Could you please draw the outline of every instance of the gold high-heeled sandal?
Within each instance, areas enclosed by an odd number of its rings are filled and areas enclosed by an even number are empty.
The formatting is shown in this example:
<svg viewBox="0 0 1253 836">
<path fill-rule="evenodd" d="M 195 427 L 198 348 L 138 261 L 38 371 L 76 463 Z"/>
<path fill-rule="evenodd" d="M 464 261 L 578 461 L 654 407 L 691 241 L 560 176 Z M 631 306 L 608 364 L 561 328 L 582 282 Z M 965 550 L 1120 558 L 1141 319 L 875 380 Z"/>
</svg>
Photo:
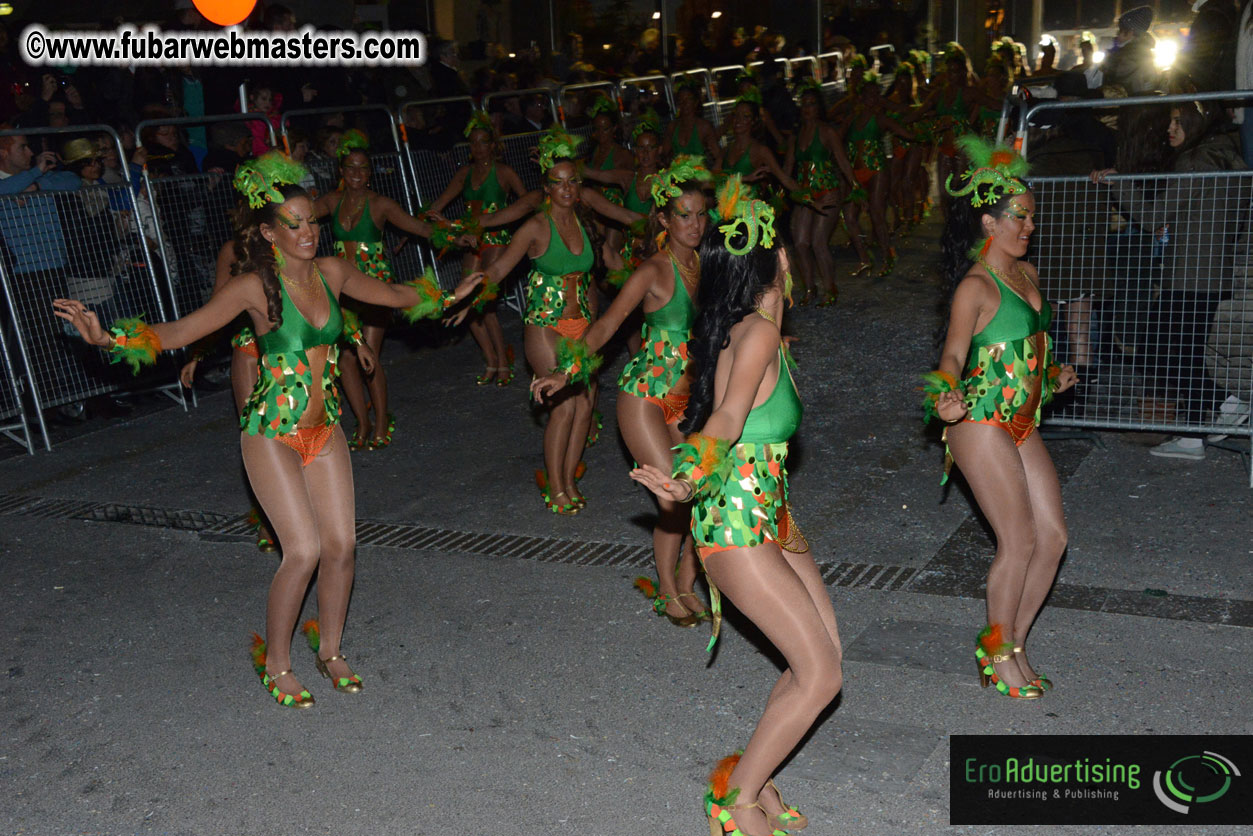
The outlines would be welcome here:
<svg viewBox="0 0 1253 836">
<path fill-rule="evenodd" d="M 704 809 L 709 822 L 711 836 L 748 836 L 739 827 L 732 816 L 735 811 L 756 808 L 762 811 L 771 830 L 771 836 L 788 836 L 771 823 L 774 819 L 761 808 L 758 802 L 736 805 L 730 804 L 739 796 L 739 788 L 731 789 L 729 785 L 729 778 L 740 757 L 738 753 L 722 759 L 710 774 L 707 792 L 704 797 Z"/>
<path fill-rule="evenodd" d="M 701 605 L 699 608 L 689 607 L 680 600 L 679 603 L 699 620 L 704 621 L 712 619 L 712 615 L 709 609 L 704 604 L 701 598 L 694 592 L 683 592 L 675 596 L 676 599 L 681 599 L 685 597 L 690 597 L 696 600 Z"/>
<path fill-rule="evenodd" d="M 335 677 L 329 672 L 328 664 L 335 661 L 342 661 L 347 664 L 346 658 L 339 653 L 324 660 L 319 656 L 315 654 L 316 669 L 325 677 L 331 680 L 335 690 L 345 693 L 360 693 L 363 689 L 362 679 L 354 673 L 347 677 Z"/>
<path fill-rule="evenodd" d="M 1053 684 L 1047 676 L 1039 675 L 1034 679 L 1030 680 L 1030 684 L 1044 691 L 1052 690 Z M 1021 654 L 1025 652 L 1022 646 L 1016 646 L 1012 649 L 1014 654 Z"/>
<path fill-rule="evenodd" d="M 797 809 L 783 800 L 780 791 L 770 778 L 764 786 L 773 790 L 777 797 L 780 805 L 784 807 L 784 812 L 776 816 L 767 816 L 773 828 L 783 830 L 801 830 L 807 827 L 809 823 L 808 818 Z"/>
</svg>

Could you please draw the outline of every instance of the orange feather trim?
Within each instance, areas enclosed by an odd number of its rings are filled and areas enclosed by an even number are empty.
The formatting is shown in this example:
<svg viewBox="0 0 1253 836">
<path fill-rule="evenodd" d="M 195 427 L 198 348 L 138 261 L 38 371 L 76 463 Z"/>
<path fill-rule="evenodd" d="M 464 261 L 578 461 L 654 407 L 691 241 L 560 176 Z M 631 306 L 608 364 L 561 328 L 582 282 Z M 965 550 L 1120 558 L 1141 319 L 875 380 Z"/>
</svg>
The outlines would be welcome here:
<svg viewBox="0 0 1253 836">
<path fill-rule="evenodd" d="M 251 650 L 251 654 L 254 667 L 259 675 L 264 673 L 267 659 L 266 642 L 260 635 L 254 632 Z"/>
<path fill-rule="evenodd" d="M 1003 648 L 1011 644 L 1004 639 L 1003 628 L 1001 624 L 991 624 L 986 627 L 979 637 L 980 644 L 984 651 L 990 655 L 995 655 L 1001 652 Z"/>
<path fill-rule="evenodd" d="M 645 576 L 638 576 L 634 582 L 634 586 L 639 590 L 647 597 L 651 599 L 657 597 L 656 589 L 651 579 Z"/>
<path fill-rule="evenodd" d="M 728 756 L 719 761 L 709 775 L 710 791 L 716 801 L 721 800 L 726 803 L 733 799 L 728 798 L 730 776 L 741 758 L 741 753 L 737 753 Z"/>
</svg>

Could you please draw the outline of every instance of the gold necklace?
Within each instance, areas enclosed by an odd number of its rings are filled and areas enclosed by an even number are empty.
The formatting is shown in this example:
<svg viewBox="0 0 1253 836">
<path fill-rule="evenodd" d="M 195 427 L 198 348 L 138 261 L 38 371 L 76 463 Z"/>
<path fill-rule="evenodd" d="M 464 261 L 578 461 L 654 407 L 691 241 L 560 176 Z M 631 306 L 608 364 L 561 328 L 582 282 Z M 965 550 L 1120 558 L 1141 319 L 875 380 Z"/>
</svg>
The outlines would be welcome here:
<svg viewBox="0 0 1253 836">
<path fill-rule="evenodd" d="M 778 321 L 766 310 L 760 306 L 755 307 L 755 312 L 760 316 L 773 324 L 777 327 L 779 327 Z"/>
<path fill-rule="evenodd" d="M 695 261 L 695 266 L 689 267 L 680 262 L 674 253 L 669 244 L 665 245 L 665 251 L 672 262 L 676 265 L 681 279 L 684 283 L 686 288 L 692 289 L 696 287 L 699 281 L 700 260 L 699 253 L 693 250 L 692 255 Z"/>
</svg>

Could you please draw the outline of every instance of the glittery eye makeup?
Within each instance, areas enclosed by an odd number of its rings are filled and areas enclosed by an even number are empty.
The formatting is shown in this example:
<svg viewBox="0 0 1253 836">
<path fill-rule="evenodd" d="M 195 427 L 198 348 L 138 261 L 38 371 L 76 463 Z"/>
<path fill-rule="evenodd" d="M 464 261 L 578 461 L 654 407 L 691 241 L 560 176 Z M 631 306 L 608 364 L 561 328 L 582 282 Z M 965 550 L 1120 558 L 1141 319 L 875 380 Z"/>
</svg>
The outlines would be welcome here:
<svg viewBox="0 0 1253 836">
<path fill-rule="evenodd" d="M 567 183 L 571 185 L 577 186 L 581 185 L 582 179 L 574 178 L 560 179 L 549 176 L 547 179 L 548 184 L 555 186 L 560 186 Z"/>
<path fill-rule="evenodd" d="M 1002 213 L 1003 217 L 1021 220 L 1025 220 L 1031 217 L 1035 213 L 1031 212 L 1028 212 L 1012 204 Z"/>
<path fill-rule="evenodd" d="M 293 231 L 298 230 L 305 219 L 298 216 L 286 214 L 282 209 L 275 213 L 277 218 L 282 225 Z M 307 221 L 312 228 L 318 226 L 318 221 L 312 218 Z"/>
</svg>

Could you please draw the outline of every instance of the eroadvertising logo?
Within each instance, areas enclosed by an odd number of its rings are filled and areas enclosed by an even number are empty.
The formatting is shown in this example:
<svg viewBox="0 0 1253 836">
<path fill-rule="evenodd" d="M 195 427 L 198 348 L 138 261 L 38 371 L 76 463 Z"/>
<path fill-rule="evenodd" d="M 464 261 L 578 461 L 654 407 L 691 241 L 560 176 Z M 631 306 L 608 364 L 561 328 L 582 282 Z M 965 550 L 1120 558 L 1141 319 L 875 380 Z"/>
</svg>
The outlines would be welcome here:
<svg viewBox="0 0 1253 836">
<path fill-rule="evenodd" d="M 1243 774 L 1253 762 L 1253 735 L 1207 736 L 1131 735 L 1097 736 L 1063 735 L 1055 736 L 954 736 L 950 738 L 950 824 L 1253 824 L 1253 792 Z"/>
</svg>

